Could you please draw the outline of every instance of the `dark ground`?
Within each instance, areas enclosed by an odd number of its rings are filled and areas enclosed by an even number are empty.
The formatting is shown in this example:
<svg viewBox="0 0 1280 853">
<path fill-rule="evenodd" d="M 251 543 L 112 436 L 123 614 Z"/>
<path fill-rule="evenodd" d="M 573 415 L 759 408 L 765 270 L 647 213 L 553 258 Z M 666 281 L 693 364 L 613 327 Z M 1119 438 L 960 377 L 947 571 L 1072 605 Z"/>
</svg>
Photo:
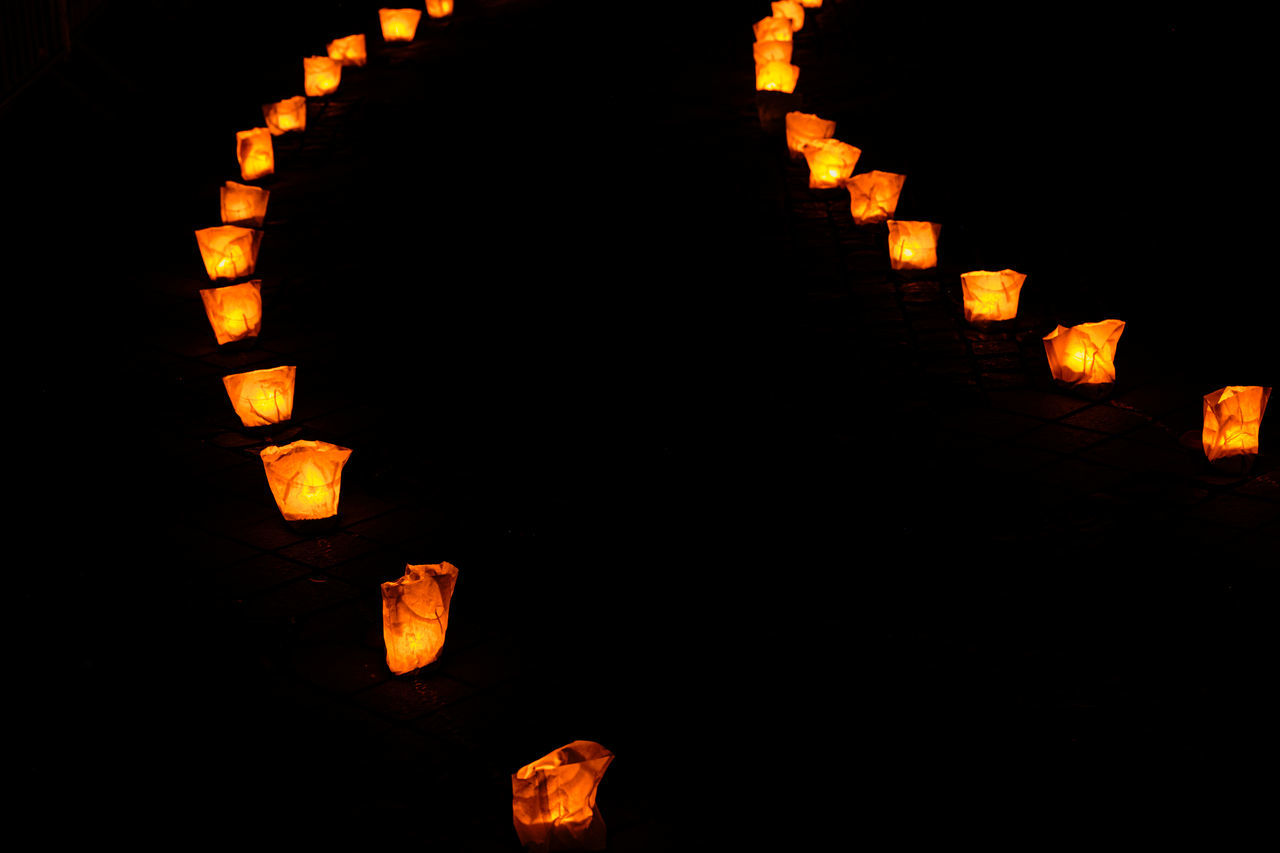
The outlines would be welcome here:
<svg viewBox="0 0 1280 853">
<path fill-rule="evenodd" d="M 1260 720 L 1280 512 L 1280 484 L 1270 431 L 1250 477 L 1215 474 L 1199 450 L 1200 396 L 1226 384 L 1275 384 L 1269 249 L 1271 176 L 1248 105 L 1257 97 L 1250 43 L 1207 71 L 1200 58 L 1220 45 L 1224 23 L 1178 11 L 1081 9 L 1055 19 L 994 7 L 944 7 L 912 37 L 894 8 L 829 0 L 797 37 L 798 106 L 837 120 L 837 136 L 864 149 L 861 166 L 907 173 L 899 215 L 944 223 L 938 275 L 907 279 L 889 274 L 882 228 L 854 228 L 844 192 L 811 191 L 777 136 L 761 132 L 747 59 L 752 23 L 768 11 L 634 11 L 681 24 L 637 26 L 607 4 L 461 0 L 455 18 L 398 47 L 380 42 L 374 3 L 278 3 L 253 24 L 226 22 L 262 4 L 195 2 L 109 9 L 84 36 L 76 55 L 0 116 L 20 214 L 14 247 L 38 250 L 10 281 L 23 327 L 10 341 L 17 509 L 11 705 L 23 710 L 10 765 L 30 779 L 23 807 L 55 815 L 70 790 L 99 819 L 137 829 L 157 814 L 236 830 L 263 816 L 284 826 L 408 828 L 441 849 L 512 850 L 509 774 L 571 739 L 596 739 L 618 755 L 599 793 L 614 850 L 694 847 L 689 835 L 793 833 L 805 842 L 856 835 L 875 823 L 922 828 L 955 811 L 980 824 L 1000 821 L 1015 797 L 1067 815 L 1091 810 L 1100 790 L 1172 787 L 1203 760 L 1255 761 L 1271 749 Z M 280 137 L 259 267 L 266 309 L 256 348 L 216 349 L 197 294 L 206 285 L 191 230 L 217 223 L 217 186 L 237 176 L 232 136 L 262 122 L 258 105 L 301 93 L 301 57 L 358 30 L 369 33 L 370 59 L 326 102 L 310 99 L 307 133 Z M 256 456 L 265 439 L 239 429 L 219 380 L 226 372 L 298 364 L 296 416 L 279 441 L 308 436 L 351 447 L 338 530 L 306 537 L 280 522 Z M 443 560 L 461 568 L 445 655 L 420 674 L 391 678 L 382 660 L 378 587 L 411 563 Z M 1095 403 L 1053 389 L 1039 340 L 1053 325 L 1125 318 L 1114 395 Z M 979 333 L 962 323 L 959 272 L 1010 266 L 1030 274 L 1014 328 Z"/>
</svg>

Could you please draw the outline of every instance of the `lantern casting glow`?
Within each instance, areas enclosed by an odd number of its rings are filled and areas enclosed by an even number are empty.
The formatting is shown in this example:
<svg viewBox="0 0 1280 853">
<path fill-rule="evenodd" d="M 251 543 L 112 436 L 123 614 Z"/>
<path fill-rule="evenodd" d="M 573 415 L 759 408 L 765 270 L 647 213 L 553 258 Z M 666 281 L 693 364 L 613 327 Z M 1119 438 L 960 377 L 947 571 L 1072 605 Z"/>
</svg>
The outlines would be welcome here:
<svg viewBox="0 0 1280 853">
<path fill-rule="evenodd" d="M 340 84 L 342 65 L 338 62 L 326 56 L 314 56 L 304 58 L 304 94 L 309 97 L 322 97 L 330 94 L 336 90 Z"/>
<path fill-rule="evenodd" d="M 756 91 L 778 91 L 786 93 L 792 93 L 797 83 L 800 71 L 799 67 L 788 63 L 775 61 L 756 66 Z"/>
<path fill-rule="evenodd" d="M 422 11 L 417 9 L 385 9 L 379 9 L 379 14 L 382 34 L 385 41 L 413 41 Z"/>
<path fill-rule="evenodd" d="M 274 171 L 274 161 L 272 136 L 268 128 L 255 128 L 250 130 L 240 131 L 236 133 L 237 155 L 243 180 L 252 180 L 271 175 Z"/>
<path fill-rule="evenodd" d="M 1258 454 L 1260 425 L 1272 388 L 1260 386 L 1227 386 L 1204 396 L 1203 407 L 1202 445 L 1207 458 L 1211 462 L 1234 456 L 1250 456 Z"/>
<path fill-rule="evenodd" d="M 333 40 L 327 44 L 326 49 L 329 58 L 336 61 L 345 66 L 364 66 L 367 61 L 367 51 L 365 34 L 356 34 Z"/>
<path fill-rule="evenodd" d="M 331 518 L 337 514 L 340 495 L 342 469 L 352 451 L 342 447 L 321 441 L 299 440 L 284 446 L 268 446 L 260 452 L 268 482 L 278 507 L 286 520 L 299 521 Z"/>
<path fill-rule="evenodd" d="M 844 183 L 850 194 L 850 207 L 855 224 L 864 225 L 884 222 L 893 217 L 905 179 L 905 175 L 874 171 L 853 175 Z"/>
<path fill-rule="evenodd" d="M 851 176 L 861 153 L 859 148 L 832 138 L 814 139 L 803 150 L 810 169 L 809 187 L 814 188 L 833 188 L 838 187 Z"/>
<path fill-rule="evenodd" d="M 248 227 L 259 228 L 263 225 L 270 191 L 228 180 L 220 190 L 221 219 L 224 224 L 240 225 Z"/>
<path fill-rule="evenodd" d="M 790 19 L 786 17 L 768 17 L 760 20 L 752 27 L 757 42 L 774 41 L 793 41 L 793 27 Z"/>
<path fill-rule="evenodd" d="M 259 230 L 232 225 L 222 225 L 194 231 L 198 246 L 210 280 L 228 280 L 253 274 L 262 234 Z"/>
<path fill-rule="evenodd" d="M 1053 377 L 1057 382 L 1067 385 L 1109 385 L 1116 380 L 1114 361 L 1118 342 L 1126 323 L 1118 320 L 1105 320 L 1069 327 L 1057 326 L 1054 331 L 1043 338 L 1046 354 Z"/>
<path fill-rule="evenodd" d="M 971 323 L 984 323 L 1016 319 L 1021 288 L 1027 276 L 1010 269 L 998 272 L 975 271 L 962 274 L 961 279 L 965 319 Z"/>
<path fill-rule="evenodd" d="M 261 427 L 281 423 L 291 418 L 296 374 L 296 366 L 290 365 L 224 376 L 223 380 L 228 396 L 236 413 L 245 427 Z"/>
<path fill-rule="evenodd" d="M 791 20 L 793 32 L 799 32 L 804 26 L 804 8 L 798 0 L 775 0 L 771 5 L 773 16 Z"/>
<path fill-rule="evenodd" d="M 891 268 L 895 270 L 918 270 L 935 268 L 937 264 L 937 241 L 939 237 L 941 224 L 922 221 L 903 221 L 889 219 L 888 223 L 889 233 L 889 247 Z"/>
<path fill-rule="evenodd" d="M 753 59 L 758 71 L 760 66 L 770 62 L 779 62 L 790 65 L 793 51 L 794 43 L 789 41 L 765 41 L 753 43 Z"/>
<path fill-rule="evenodd" d="M 836 125 L 834 121 L 822 119 L 814 114 L 793 111 L 787 113 L 785 119 L 785 134 L 788 147 L 793 157 L 803 156 L 803 150 L 806 145 L 821 139 L 827 139 L 833 137 Z"/>
<path fill-rule="evenodd" d="M 274 137 L 292 131 L 304 131 L 306 126 L 306 98 L 302 94 L 282 101 L 263 105 L 262 108 L 267 129 Z"/>
<path fill-rule="evenodd" d="M 603 850 L 606 842 L 605 824 L 595 805 L 598 784 L 614 757 L 610 751 L 596 742 L 579 740 L 571 743 L 519 769 L 512 777 L 513 803 L 513 822 L 520 841 L 528 849 L 536 851 L 565 850 Z"/>
<path fill-rule="evenodd" d="M 258 279 L 243 283 L 219 288 L 202 289 L 200 293 L 209 321 L 219 345 L 259 336 L 262 316 L 261 283 Z"/>
<path fill-rule="evenodd" d="M 398 675 L 418 669 L 436 660 L 444 644 L 448 624 L 450 604 L 459 569 L 448 563 L 421 565 L 407 565 L 404 576 L 396 581 L 381 584 L 382 598 L 383 632 L 389 670 Z"/>
<path fill-rule="evenodd" d="M 440 18 L 452 15 L 454 0 L 426 0 L 426 10 L 429 17 L 434 18 Z"/>
</svg>

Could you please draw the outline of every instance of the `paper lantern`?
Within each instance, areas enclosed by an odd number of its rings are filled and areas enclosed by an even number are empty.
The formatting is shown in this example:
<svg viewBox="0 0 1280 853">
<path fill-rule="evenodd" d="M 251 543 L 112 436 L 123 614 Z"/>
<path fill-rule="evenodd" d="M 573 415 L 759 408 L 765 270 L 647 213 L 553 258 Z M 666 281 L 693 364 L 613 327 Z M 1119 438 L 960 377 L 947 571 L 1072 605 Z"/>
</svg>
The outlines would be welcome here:
<svg viewBox="0 0 1280 853">
<path fill-rule="evenodd" d="M 306 124 L 306 98 L 302 94 L 282 101 L 263 105 L 262 108 L 268 131 L 274 136 L 282 135 L 287 132 L 305 130 Z"/>
<path fill-rule="evenodd" d="M 758 71 L 760 65 L 770 62 L 779 62 L 790 64 L 793 52 L 794 42 L 788 41 L 765 41 L 753 43 L 753 59 Z"/>
<path fill-rule="evenodd" d="M 775 41 L 784 41 L 789 42 L 793 40 L 793 27 L 790 19 L 785 17 L 768 17 L 760 20 L 753 26 L 756 42 Z"/>
<path fill-rule="evenodd" d="M 222 225 L 194 231 L 198 246 L 210 280 L 228 280 L 253 274 L 262 234 L 259 230 L 233 225 Z"/>
<path fill-rule="evenodd" d="M 1211 462 L 1233 456 L 1252 456 L 1258 454 L 1260 425 L 1272 388 L 1260 386 L 1227 386 L 1204 396 L 1202 442 L 1207 459 Z"/>
<path fill-rule="evenodd" d="M 426 10 L 429 17 L 434 18 L 439 18 L 446 17 L 452 14 L 453 8 L 453 0 L 426 0 Z"/>
<path fill-rule="evenodd" d="M 520 841 L 526 848 L 536 851 L 567 850 L 604 850 L 606 837 L 605 824 L 595 805 L 598 784 L 615 756 L 598 743 L 579 739 L 519 769 L 512 777 L 513 803 L 513 822 Z"/>
<path fill-rule="evenodd" d="M 888 219 L 890 264 L 893 270 L 919 270 L 935 268 L 937 262 L 936 247 L 941 225 L 937 223 L 918 221 L 904 221 Z"/>
<path fill-rule="evenodd" d="M 814 188 L 832 188 L 839 187 L 843 181 L 851 176 L 861 153 L 859 148 L 832 138 L 814 139 L 804 148 L 803 152 L 810 169 L 809 187 Z"/>
<path fill-rule="evenodd" d="M 218 288 L 202 289 L 200 293 L 209 321 L 219 345 L 258 336 L 260 332 L 262 312 L 261 283 L 258 279 L 243 283 Z"/>
<path fill-rule="evenodd" d="M 798 66 L 782 62 L 770 62 L 756 66 L 756 87 L 758 91 L 779 91 L 789 93 L 793 92 L 797 82 L 800 70 Z"/>
<path fill-rule="evenodd" d="M 851 211 L 855 224 L 862 225 L 884 222 L 891 218 L 895 213 L 900 193 L 905 181 L 905 175 L 874 170 L 852 176 L 844 183 L 850 194 Z"/>
<path fill-rule="evenodd" d="M 1104 386 L 1113 383 L 1116 378 L 1114 362 L 1118 342 L 1126 323 L 1118 320 L 1105 320 L 1099 322 L 1087 323 L 1068 328 L 1060 325 L 1043 338 L 1047 357 L 1053 377 L 1058 383 L 1075 386 Z"/>
<path fill-rule="evenodd" d="M 262 427 L 281 423 L 291 418 L 296 374 L 296 366 L 290 365 L 229 375 L 222 378 L 234 410 L 245 427 Z"/>
<path fill-rule="evenodd" d="M 961 279 L 965 319 L 971 323 L 986 323 L 1015 319 L 1017 314 L 1020 290 L 1027 275 L 1008 269 L 999 272 L 977 271 L 962 273 Z"/>
<path fill-rule="evenodd" d="M 800 4 L 807 9 L 813 9 L 820 8 L 822 4 L 822 0 L 799 0 Z"/>
<path fill-rule="evenodd" d="M 822 119 L 816 115 L 795 111 L 786 113 L 785 122 L 785 134 L 788 147 L 793 157 L 803 156 L 804 146 L 819 139 L 827 139 L 833 136 L 837 124 L 833 121 Z"/>
<path fill-rule="evenodd" d="M 770 4 L 774 17 L 785 18 L 791 20 L 793 32 L 798 32 L 803 28 L 804 20 L 804 8 L 798 0 L 776 0 Z"/>
<path fill-rule="evenodd" d="M 385 41 L 413 41 L 422 12 L 417 9 L 379 9 L 382 34 Z"/>
<path fill-rule="evenodd" d="M 352 451 L 342 447 L 321 441 L 299 440 L 284 446 L 268 446 L 260 452 L 268 482 L 278 507 L 286 520 L 299 521 L 331 518 L 337 514 L 340 495 L 342 469 Z"/>
<path fill-rule="evenodd" d="M 342 65 L 338 62 L 326 56 L 314 56 L 304 58 L 304 91 L 306 96 L 313 97 L 323 97 L 335 91 L 340 84 Z"/>
<path fill-rule="evenodd" d="M 439 655 L 444 643 L 448 624 L 450 603 L 459 570 L 450 563 L 420 565 L 407 565 L 404 576 L 396 581 L 381 584 L 382 598 L 383 632 L 389 670 L 398 675 L 408 673 L 433 662 Z"/>
<path fill-rule="evenodd" d="M 268 128 L 255 128 L 250 130 L 240 131 L 236 133 L 237 155 L 243 180 L 253 180 L 274 174 L 274 160 L 272 136 Z"/>
<path fill-rule="evenodd" d="M 221 219 L 223 223 L 259 228 L 263 225 L 269 196 L 269 190 L 228 181 L 220 190 Z"/>
<path fill-rule="evenodd" d="M 344 66 L 365 66 L 367 59 L 367 52 L 365 34 L 356 34 L 333 40 L 327 44 L 326 49 L 328 57 Z"/>
</svg>

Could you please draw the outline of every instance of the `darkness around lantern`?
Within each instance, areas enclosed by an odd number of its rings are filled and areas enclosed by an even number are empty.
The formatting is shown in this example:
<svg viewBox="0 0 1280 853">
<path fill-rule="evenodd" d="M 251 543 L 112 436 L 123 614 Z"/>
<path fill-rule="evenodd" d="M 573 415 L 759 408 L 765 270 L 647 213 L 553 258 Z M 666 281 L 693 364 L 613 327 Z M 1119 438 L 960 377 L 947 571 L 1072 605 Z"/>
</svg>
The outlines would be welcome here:
<svg viewBox="0 0 1280 853">
<path fill-rule="evenodd" d="M 778 148 L 756 124 L 746 54 L 756 10 L 682 9 L 668 27 L 643 27 L 605 4 L 476 1 L 419 46 L 383 46 L 372 9 L 352 2 L 106 5 L 71 64 L 39 81 L 2 114 L 6 154 L 25 211 L 15 244 L 35 247 L 15 313 L 29 319 L 13 360 L 45 365 L 32 390 L 46 414 L 25 438 L 42 449 L 19 460 L 24 528 L 53 551 L 64 572 L 24 571 L 16 632 L 34 731 L 71 732 L 80 772 L 100 783 L 125 762 L 154 770 L 143 799 L 253 813 L 428 814 L 446 842 L 509 820 L 503 774 L 577 737 L 598 740 L 618 755 L 600 795 L 610 826 L 651 825 L 662 840 L 682 830 L 786 832 L 802 807 L 819 814 L 803 833 L 837 837 L 851 787 L 869 811 L 965 802 L 965 767 L 1029 759 L 1036 779 L 1063 760 L 1163 752 L 1173 729 L 1188 753 L 1213 753 L 1212 738 L 1247 741 L 1253 607 L 1222 591 L 1231 583 L 1256 591 L 1266 555 L 1222 573 L 1216 534 L 1172 530 L 1187 496 L 1162 469 L 1145 479 L 1149 498 L 1071 515 L 1036 477 L 986 468 L 978 452 L 1021 445 L 1005 433 L 957 446 L 939 425 L 957 405 L 915 368 L 880 369 L 893 355 L 870 337 L 828 344 L 833 322 L 808 295 L 849 285 L 812 260 L 808 197 L 774 180 Z M 1013 267 L 1028 273 L 1027 304 L 1067 325 L 1115 316 L 1128 322 L 1118 361 L 1137 386 L 1166 373 L 1206 392 L 1233 382 L 1275 383 L 1266 231 L 1241 224 L 1268 209 L 1270 175 L 1254 149 L 1250 55 L 1205 68 L 1224 24 L 1177 11 L 1079 6 L 1057 17 L 1003 4 L 868 5 L 828 1 L 797 39 L 803 107 L 838 121 L 838 136 L 864 149 L 860 166 L 908 173 L 900 214 L 943 222 L 941 253 L 952 269 Z M 323 618 L 261 625 L 241 615 L 271 594 L 213 597 L 207 584 L 248 564 L 293 563 L 231 528 L 253 458 L 225 464 L 228 413 L 208 385 L 280 343 L 285 331 L 299 342 L 297 407 L 307 435 L 352 447 L 345 498 L 379 496 L 407 482 L 432 513 L 366 566 L 357 558 L 303 578 L 319 596 L 358 579 L 361 606 L 408 562 L 454 561 L 461 573 L 442 665 L 509 640 L 519 685 L 480 744 L 451 738 L 448 720 L 471 726 L 467 702 L 406 726 L 363 708 L 319 704 L 351 667 L 324 657 Z M 307 134 L 280 136 L 259 269 L 267 299 L 262 341 L 241 357 L 211 351 L 196 290 L 206 286 L 191 230 L 217 223 L 217 186 L 235 179 L 234 131 L 263 125 L 259 105 L 301 94 L 301 60 L 333 38 L 365 31 L 371 64 L 348 70 L 331 102 L 309 99 Z M 82 626 L 50 641 L 72 656 L 51 670 L 43 618 L 51 592 Z M 757 779 L 782 817 L 743 821 L 764 806 L 732 781 Z M 63 484 L 87 480 L 104 483 L 66 510 Z M 113 451 L 107 462 L 61 447 L 88 441 Z M 689 781 L 671 785 L 670 767 L 694 754 Z M 1173 423 L 1194 427 L 1200 406 L 1193 396 Z"/>
</svg>

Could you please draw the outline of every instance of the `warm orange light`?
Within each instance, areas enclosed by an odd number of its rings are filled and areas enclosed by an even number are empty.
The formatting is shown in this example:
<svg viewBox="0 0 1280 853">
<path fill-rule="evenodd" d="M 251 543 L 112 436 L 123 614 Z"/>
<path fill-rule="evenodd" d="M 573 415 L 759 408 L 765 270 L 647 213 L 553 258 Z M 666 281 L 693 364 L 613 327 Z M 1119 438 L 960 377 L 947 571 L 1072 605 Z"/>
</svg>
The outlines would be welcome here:
<svg viewBox="0 0 1280 853">
<path fill-rule="evenodd" d="M 426 10 L 429 17 L 434 18 L 439 18 L 446 17 L 452 14 L 453 8 L 453 0 L 426 0 Z"/>
<path fill-rule="evenodd" d="M 278 136 L 290 131 L 301 131 L 306 129 L 306 98 L 302 94 L 282 101 L 263 105 L 262 108 L 268 131 L 274 136 Z"/>
<path fill-rule="evenodd" d="M 769 62 L 756 66 L 756 87 L 758 91 L 778 91 L 786 93 L 794 92 L 800 70 L 798 66 L 782 62 Z"/>
<path fill-rule="evenodd" d="M 961 279 L 965 318 L 969 323 L 984 323 L 1016 319 L 1021 288 L 1027 275 L 1008 269 L 998 272 L 982 271 L 963 272 Z"/>
<path fill-rule="evenodd" d="M 405 674 L 431 663 L 438 657 L 445 641 L 451 599 L 459 570 L 448 562 L 439 564 L 407 565 L 404 576 L 396 581 L 381 584 L 382 598 L 383 632 L 388 667 L 395 675 Z"/>
<path fill-rule="evenodd" d="M 223 376 L 223 382 L 234 410 L 245 427 L 260 427 L 281 423 L 291 418 L 294 396 L 296 366 L 289 365 Z"/>
<path fill-rule="evenodd" d="M 606 842 L 605 824 L 595 805 L 598 784 L 614 757 L 610 751 L 596 742 L 579 740 L 571 743 L 519 769 L 512 777 L 513 803 L 513 822 L 520 841 L 526 848 L 537 851 L 560 850 L 603 850 Z"/>
<path fill-rule="evenodd" d="M 833 188 L 841 186 L 844 180 L 851 176 L 861 153 L 856 147 L 832 138 L 819 138 L 811 141 L 803 150 L 810 169 L 809 187 L 814 188 Z"/>
<path fill-rule="evenodd" d="M 775 0 L 771 5 L 773 17 L 786 18 L 791 21 L 793 31 L 798 33 L 804 26 L 804 8 L 798 0 Z"/>
<path fill-rule="evenodd" d="M 1115 382 L 1116 374 L 1114 362 L 1118 342 L 1126 323 L 1118 320 L 1105 320 L 1069 327 L 1057 326 L 1054 331 L 1043 338 L 1046 354 L 1053 377 L 1057 382 L 1068 385 L 1106 385 Z"/>
<path fill-rule="evenodd" d="M 753 26 L 756 42 L 775 41 L 784 41 L 789 42 L 793 40 L 793 27 L 790 19 L 785 17 L 768 17 L 760 20 Z"/>
<path fill-rule="evenodd" d="M 194 231 L 198 246 L 210 280 L 228 280 L 253 274 L 263 232 L 254 229 L 231 225 L 222 225 Z"/>
<path fill-rule="evenodd" d="M 356 34 L 333 40 L 327 44 L 326 49 L 328 57 L 344 66 L 364 66 L 367 61 L 366 39 L 364 34 Z"/>
<path fill-rule="evenodd" d="M 202 289 L 200 293 L 209 321 L 219 345 L 258 336 L 260 332 L 262 314 L 261 283 L 258 279 L 243 283 L 218 288 Z"/>
<path fill-rule="evenodd" d="M 1259 436 L 1261 422 L 1272 388 L 1262 386 L 1227 386 L 1204 396 L 1202 442 L 1207 459 L 1211 462 L 1228 457 L 1257 455 L 1259 448 Z"/>
<path fill-rule="evenodd" d="M 286 520 L 312 520 L 329 518 L 337 514 L 340 495 L 342 469 L 352 451 L 342 447 L 321 441 L 299 440 L 281 447 L 273 445 L 267 447 L 260 452 L 268 482 L 279 509 Z"/>
<path fill-rule="evenodd" d="M 813 9 L 820 8 L 822 4 L 822 0 L 799 0 L 800 4 L 806 8 Z"/>
<path fill-rule="evenodd" d="M 243 180 L 253 180 L 274 174 L 274 161 L 272 136 L 268 128 L 255 128 L 250 130 L 240 131 L 236 133 L 237 155 Z"/>
<path fill-rule="evenodd" d="M 379 9 L 379 14 L 382 32 L 385 41 L 413 41 L 422 11 L 417 9 Z"/>
<path fill-rule="evenodd" d="M 307 97 L 322 97 L 330 94 L 336 90 L 340 84 L 342 65 L 338 62 L 326 56 L 314 56 L 304 58 L 304 92 Z"/>
<path fill-rule="evenodd" d="M 941 226 L 937 223 L 918 221 L 903 221 L 890 219 L 887 224 L 889 229 L 889 250 L 891 267 L 895 270 L 917 270 L 934 268 L 937 263 L 936 248 Z"/>
<path fill-rule="evenodd" d="M 886 221 L 894 215 L 905 179 L 905 175 L 874 171 L 853 175 L 844 184 L 849 191 L 851 211 L 855 224 L 860 225 L 872 224 Z"/>
<path fill-rule="evenodd" d="M 269 196 L 268 190 L 231 181 L 227 181 L 220 191 L 221 218 L 223 223 L 259 228 L 263 225 Z"/>
<path fill-rule="evenodd" d="M 787 113 L 785 119 L 785 134 L 788 147 L 793 156 L 802 156 L 805 145 L 820 139 L 827 139 L 833 136 L 837 124 L 833 121 L 823 119 L 814 114 L 793 111 Z"/>
<path fill-rule="evenodd" d="M 760 66 L 769 62 L 780 62 L 790 65 L 793 51 L 794 42 L 788 41 L 765 41 L 753 43 L 753 59 L 758 71 Z"/>
</svg>

